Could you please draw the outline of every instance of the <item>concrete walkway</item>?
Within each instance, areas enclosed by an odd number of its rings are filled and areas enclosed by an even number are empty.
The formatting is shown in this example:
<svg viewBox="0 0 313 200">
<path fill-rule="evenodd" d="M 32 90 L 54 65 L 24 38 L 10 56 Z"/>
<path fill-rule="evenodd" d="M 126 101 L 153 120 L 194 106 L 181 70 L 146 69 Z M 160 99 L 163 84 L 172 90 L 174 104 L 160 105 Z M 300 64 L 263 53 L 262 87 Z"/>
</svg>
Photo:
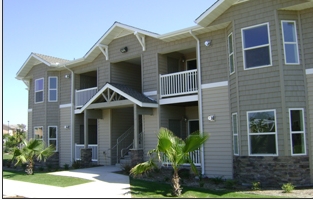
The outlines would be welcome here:
<svg viewBox="0 0 313 200">
<path fill-rule="evenodd" d="M 120 171 L 120 168 L 113 166 L 103 166 L 99 167 L 96 167 L 66 171 L 53 172 L 49 174 L 77 177 L 86 179 L 93 180 L 92 182 L 73 186 L 65 187 L 60 187 L 16 181 L 5 179 L 3 179 L 3 197 L 16 196 L 22 196 L 28 198 L 131 198 L 130 190 L 129 177 L 124 175 L 117 174 L 112 172 L 116 171 Z"/>
</svg>

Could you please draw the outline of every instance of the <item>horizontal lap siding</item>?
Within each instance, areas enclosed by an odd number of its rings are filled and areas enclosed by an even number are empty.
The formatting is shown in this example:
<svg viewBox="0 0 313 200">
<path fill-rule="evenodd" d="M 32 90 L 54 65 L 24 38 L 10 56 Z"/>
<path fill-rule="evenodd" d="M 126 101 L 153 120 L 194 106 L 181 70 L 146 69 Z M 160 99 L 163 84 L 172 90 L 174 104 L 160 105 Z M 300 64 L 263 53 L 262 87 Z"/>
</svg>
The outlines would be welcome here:
<svg viewBox="0 0 313 200">
<path fill-rule="evenodd" d="M 111 151 L 109 150 L 107 150 L 111 148 L 110 137 L 111 139 L 111 110 L 109 109 L 105 109 L 107 110 L 102 110 L 102 119 L 98 119 L 98 163 L 101 165 L 111 165 Z M 105 154 L 102 153 L 105 152 Z"/>
<path fill-rule="evenodd" d="M 27 128 L 28 126 L 27 134 L 27 138 L 28 140 L 33 137 L 33 133 L 32 126 L 33 128 L 32 122 L 32 118 L 33 112 L 32 111 L 28 111 L 28 123 Z"/>
<path fill-rule="evenodd" d="M 205 174 L 210 177 L 223 176 L 226 178 L 232 178 L 232 137 L 230 121 L 231 121 L 229 113 L 230 113 L 228 95 L 228 86 L 223 86 L 209 89 L 205 89 L 202 91 L 203 97 L 203 119 L 204 133 L 208 133 L 210 136 L 208 140 L 204 146 L 204 155 L 205 159 L 204 163 L 205 167 Z M 216 121 L 212 122 L 206 118 L 210 115 L 216 115 Z"/>
<path fill-rule="evenodd" d="M 58 141 L 59 143 L 59 162 L 60 166 L 63 166 L 64 164 L 68 164 L 72 163 L 71 152 L 71 129 L 64 129 L 63 127 L 71 124 L 71 107 L 67 107 L 65 108 L 60 108 L 60 124 Z M 73 157 L 74 155 L 74 150 L 73 152 Z"/>
<path fill-rule="evenodd" d="M 143 127 L 144 153 L 144 159 L 145 161 L 149 159 L 150 158 L 147 153 L 148 153 L 148 151 L 155 148 L 157 144 L 157 136 L 159 129 L 159 120 L 158 113 L 157 109 L 153 109 L 153 115 L 143 115 Z"/>
<path fill-rule="evenodd" d="M 313 180 L 313 157 L 312 159 L 313 151 L 313 74 L 308 74 L 310 75 L 306 75 L 307 80 L 308 94 L 308 114 L 310 121 L 307 121 L 307 124 L 310 124 L 307 128 L 308 131 L 306 135 L 308 142 L 308 155 L 310 155 L 310 161 L 309 159 L 310 164 L 311 174 L 311 180 Z"/>
<path fill-rule="evenodd" d="M 141 67 L 140 65 L 136 65 L 124 62 L 119 62 L 121 63 L 113 63 L 112 62 L 110 72 L 111 70 L 111 82 L 113 83 L 117 83 L 121 84 L 126 85 L 135 89 L 140 92 L 141 92 Z"/>
</svg>

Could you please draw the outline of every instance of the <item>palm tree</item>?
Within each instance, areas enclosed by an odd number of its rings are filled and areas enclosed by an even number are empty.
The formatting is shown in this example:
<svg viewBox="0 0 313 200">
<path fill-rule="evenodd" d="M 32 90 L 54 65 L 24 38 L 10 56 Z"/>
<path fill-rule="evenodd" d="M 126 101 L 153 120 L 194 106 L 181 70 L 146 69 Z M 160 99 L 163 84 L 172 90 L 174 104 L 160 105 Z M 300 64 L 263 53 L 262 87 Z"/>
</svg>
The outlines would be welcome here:
<svg viewBox="0 0 313 200">
<path fill-rule="evenodd" d="M 203 143 L 208 139 L 208 135 L 202 136 L 198 133 L 198 134 L 195 133 L 190 135 L 184 140 L 177 137 L 169 130 L 165 128 L 161 128 L 158 135 L 158 143 L 156 148 L 149 151 L 149 155 L 156 153 L 158 157 L 159 162 L 162 162 L 161 158 L 162 154 L 166 156 L 169 161 L 170 162 L 174 172 L 172 177 L 173 195 L 180 196 L 182 189 L 179 182 L 180 178 L 178 174 L 179 166 L 185 163 L 189 163 L 193 172 L 198 175 L 198 172 L 190 156 L 190 153 L 200 148 Z M 136 176 L 137 175 L 142 174 L 151 170 L 158 167 L 157 166 L 153 158 L 149 159 L 151 160 L 138 164 L 130 170 L 130 175 Z"/>
<path fill-rule="evenodd" d="M 16 163 L 15 166 L 18 165 L 28 163 L 26 170 L 27 174 L 29 175 L 33 174 L 34 161 L 35 157 L 37 161 L 42 161 L 42 160 L 46 161 L 46 159 L 53 155 L 55 149 L 53 145 L 51 145 L 45 148 L 44 142 L 41 140 L 31 139 L 28 141 L 24 139 L 23 142 L 23 146 L 21 149 L 17 148 L 14 149 L 13 157 L 12 160 L 16 159 Z"/>
</svg>

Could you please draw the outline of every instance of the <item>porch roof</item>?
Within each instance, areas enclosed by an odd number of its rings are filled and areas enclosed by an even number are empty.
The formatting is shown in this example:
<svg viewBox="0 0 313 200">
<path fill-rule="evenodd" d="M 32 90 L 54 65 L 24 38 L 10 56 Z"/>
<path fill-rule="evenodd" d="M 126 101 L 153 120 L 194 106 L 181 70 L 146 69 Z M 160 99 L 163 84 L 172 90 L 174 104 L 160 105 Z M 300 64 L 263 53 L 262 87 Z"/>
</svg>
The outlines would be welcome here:
<svg viewBox="0 0 313 200">
<path fill-rule="evenodd" d="M 106 83 L 86 104 L 81 108 L 80 109 L 76 109 L 75 112 L 77 114 L 82 113 L 84 110 L 90 108 L 88 107 L 93 107 L 93 105 L 102 103 L 101 105 L 109 104 L 112 101 L 104 101 L 99 103 L 97 100 L 102 97 L 101 96 L 105 95 L 105 91 L 109 89 L 113 92 L 114 92 L 128 100 L 130 103 L 135 104 L 141 107 L 155 108 L 158 107 L 158 103 L 152 99 L 148 97 L 134 89 L 128 86 L 120 84 L 114 83 Z M 121 102 L 123 101 L 121 100 L 116 100 Z M 111 106 L 107 106 L 105 107 L 109 107 Z"/>
</svg>

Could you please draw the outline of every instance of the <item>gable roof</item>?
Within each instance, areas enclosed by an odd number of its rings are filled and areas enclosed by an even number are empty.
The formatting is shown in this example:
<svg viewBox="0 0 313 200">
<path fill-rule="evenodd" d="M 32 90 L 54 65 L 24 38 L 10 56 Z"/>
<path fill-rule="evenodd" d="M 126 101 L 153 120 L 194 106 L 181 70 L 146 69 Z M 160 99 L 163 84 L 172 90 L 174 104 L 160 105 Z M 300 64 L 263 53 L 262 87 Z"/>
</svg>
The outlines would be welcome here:
<svg viewBox="0 0 313 200">
<path fill-rule="evenodd" d="M 26 76 L 33 66 L 43 63 L 50 67 L 55 67 L 63 64 L 67 62 L 69 62 L 70 61 L 65 59 L 49 56 L 32 52 L 20 69 L 17 73 L 17 74 L 16 78 L 20 80 L 22 79 Z"/>
<path fill-rule="evenodd" d="M 75 113 L 77 114 L 81 113 L 86 109 L 100 97 L 103 95 L 101 94 L 107 90 L 105 89 L 110 89 L 115 92 L 134 103 L 135 104 L 141 107 L 145 107 L 154 108 L 158 107 L 158 106 L 157 102 L 134 89 L 128 86 L 120 84 L 114 83 L 106 83 L 87 103 L 81 108 L 76 110 Z"/>
</svg>

